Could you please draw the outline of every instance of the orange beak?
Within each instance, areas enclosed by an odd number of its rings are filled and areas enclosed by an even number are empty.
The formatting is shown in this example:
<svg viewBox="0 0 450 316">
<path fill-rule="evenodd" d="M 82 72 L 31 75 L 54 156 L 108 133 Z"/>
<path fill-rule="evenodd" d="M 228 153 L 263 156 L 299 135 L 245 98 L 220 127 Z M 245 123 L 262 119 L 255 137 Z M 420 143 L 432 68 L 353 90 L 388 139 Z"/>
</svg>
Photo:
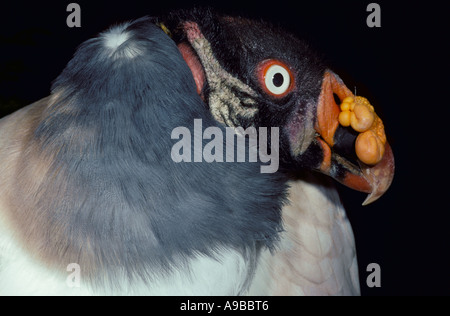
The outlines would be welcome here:
<svg viewBox="0 0 450 316">
<path fill-rule="evenodd" d="M 318 168 L 320 172 L 329 175 L 350 188 L 370 194 L 362 205 L 368 205 L 376 200 L 386 192 L 391 184 L 394 176 L 394 157 L 390 146 L 387 142 L 382 121 L 376 114 L 374 109 L 366 99 L 354 96 L 337 75 L 330 71 L 326 71 L 324 77 L 317 107 L 317 119 L 315 125 L 315 129 L 320 136 L 316 138 L 315 143 L 320 145 L 323 156 L 322 162 Z M 342 102 L 339 106 L 336 102 L 337 98 Z"/>
</svg>

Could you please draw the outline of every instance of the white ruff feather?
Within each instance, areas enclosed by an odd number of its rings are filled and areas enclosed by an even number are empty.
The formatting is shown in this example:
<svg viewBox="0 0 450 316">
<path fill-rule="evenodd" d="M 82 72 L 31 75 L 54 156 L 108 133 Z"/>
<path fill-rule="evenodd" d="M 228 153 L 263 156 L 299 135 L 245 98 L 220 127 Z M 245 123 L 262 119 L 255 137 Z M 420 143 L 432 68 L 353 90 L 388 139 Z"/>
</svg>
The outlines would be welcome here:
<svg viewBox="0 0 450 316">
<path fill-rule="evenodd" d="M 262 253 L 253 282 L 250 289 L 250 295 L 305 295 L 309 296 L 322 295 L 359 295 L 360 291 L 354 238 L 352 230 L 336 190 L 332 187 L 323 186 L 317 183 L 298 180 L 290 184 L 290 197 L 291 204 L 283 207 L 283 219 L 285 231 L 281 234 L 281 242 L 275 253 L 266 252 Z"/>
<path fill-rule="evenodd" d="M 148 284 L 137 282 L 130 284 L 124 280 L 118 280 L 121 285 L 121 290 L 110 288 L 93 289 L 90 285 L 83 282 L 82 270 L 80 280 L 80 287 L 69 287 L 67 280 L 72 272 L 63 273 L 54 271 L 30 257 L 25 250 L 20 247 L 9 234 L 10 230 L 0 218 L 0 296 L 30 296 L 77 296 L 120 295 L 188 295 L 202 296 L 211 295 L 236 295 L 241 294 L 251 269 L 242 255 L 236 251 L 224 249 L 218 260 L 207 257 L 201 257 L 191 260 L 188 268 L 176 271 L 170 276 Z"/>
</svg>

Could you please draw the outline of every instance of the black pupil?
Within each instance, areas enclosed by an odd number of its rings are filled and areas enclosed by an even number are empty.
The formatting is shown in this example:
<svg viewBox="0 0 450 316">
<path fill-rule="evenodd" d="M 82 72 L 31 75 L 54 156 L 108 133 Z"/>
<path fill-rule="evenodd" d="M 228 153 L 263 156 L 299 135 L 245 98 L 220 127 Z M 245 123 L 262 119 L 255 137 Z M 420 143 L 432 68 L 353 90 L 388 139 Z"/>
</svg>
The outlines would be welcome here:
<svg viewBox="0 0 450 316">
<path fill-rule="evenodd" d="M 282 74 L 280 73 L 276 73 L 273 77 L 273 83 L 276 87 L 280 87 L 282 86 L 284 82 L 284 78 Z"/>
</svg>

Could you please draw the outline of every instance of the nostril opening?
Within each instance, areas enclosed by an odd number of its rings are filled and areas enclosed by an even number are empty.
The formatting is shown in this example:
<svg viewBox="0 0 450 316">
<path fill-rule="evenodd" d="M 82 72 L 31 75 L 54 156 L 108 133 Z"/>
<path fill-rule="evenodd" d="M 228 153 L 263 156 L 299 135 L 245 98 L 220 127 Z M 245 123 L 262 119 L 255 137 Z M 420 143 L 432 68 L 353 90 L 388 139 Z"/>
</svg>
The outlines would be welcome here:
<svg viewBox="0 0 450 316">
<path fill-rule="evenodd" d="M 339 97 L 336 93 L 333 93 L 334 100 L 337 105 L 339 106 L 341 103 L 341 101 Z"/>
</svg>

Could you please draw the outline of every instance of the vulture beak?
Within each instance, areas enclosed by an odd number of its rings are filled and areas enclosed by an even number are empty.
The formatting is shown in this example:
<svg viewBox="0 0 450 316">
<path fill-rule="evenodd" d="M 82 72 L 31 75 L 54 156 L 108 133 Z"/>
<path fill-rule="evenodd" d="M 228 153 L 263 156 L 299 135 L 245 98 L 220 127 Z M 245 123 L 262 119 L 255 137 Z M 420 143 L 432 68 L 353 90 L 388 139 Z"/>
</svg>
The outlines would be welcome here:
<svg viewBox="0 0 450 316">
<path fill-rule="evenodd" d="M 328 70 L 325 74 L 323 80 L 317 108 L 315 127 L 317 137 L 314 142 L 319 147 L 323 154 L 323 159 L 318 167 L 319 171 L 330 176 L 350 188 L 370 194 L 362 205 L 367 205 L 377 200 L 387 191 L 392 182 L 394 175 L 394 157 L 391 148 L 386 139 L 383 123 L 376 113 L 374 109 L 366 99 L 353 94 L 336 74 Z"/>
</svg>

